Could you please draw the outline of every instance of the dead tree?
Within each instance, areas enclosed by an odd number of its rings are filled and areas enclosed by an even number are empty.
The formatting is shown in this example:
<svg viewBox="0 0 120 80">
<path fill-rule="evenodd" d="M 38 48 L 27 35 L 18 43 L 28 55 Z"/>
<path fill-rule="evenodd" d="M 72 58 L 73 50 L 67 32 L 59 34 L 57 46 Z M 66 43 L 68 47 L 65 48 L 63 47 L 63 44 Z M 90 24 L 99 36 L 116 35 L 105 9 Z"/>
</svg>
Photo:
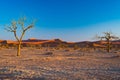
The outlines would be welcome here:
<svg viewBox="0 0 120 80">
<path fill-rule="evenodd" d="M 32 28 L 33 28 L 34 24 L 33 22 L 31 23 L 26 27 L 25 28 L 25 24 L 26 18 L 24 17 L 22 18 L 21 18 L 17 21 L 12 21 L 10 26 L 8 26 L 4 29 L 7 30 L 9 32 L 13 32 L 14 33 L 14 37 L 15 37 L 18 43 L 17 52 L 17 56 L 20 56 L 21 49 L 22 39 L 26 32 L 28 30 Z M 19 37 L 17 34 L 19 31 L 21 34 Z M 21 29 L 21 31 L 18 30 L 19 26 Z"/>
<path fill-rule="evenodd" d="M 111 47 L 111 40 L 117 39 L 119 38 L 113 35 L 112 34 L 111 32 L 104 32 L 104 36 L 98 36 L 96 37 L 102 40 L 103 38 L 107 43 L 106 49 L 109 54 Z"/>
</svg>

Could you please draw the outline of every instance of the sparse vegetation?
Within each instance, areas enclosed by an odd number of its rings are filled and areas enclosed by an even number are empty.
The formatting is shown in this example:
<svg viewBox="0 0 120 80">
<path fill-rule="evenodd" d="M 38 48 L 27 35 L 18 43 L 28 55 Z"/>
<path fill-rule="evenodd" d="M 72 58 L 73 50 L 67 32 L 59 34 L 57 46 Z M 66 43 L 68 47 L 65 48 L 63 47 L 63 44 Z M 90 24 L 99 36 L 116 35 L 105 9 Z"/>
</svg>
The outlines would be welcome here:
<svg viewBox="0 0 120 80">
<path fill-rule="evenodd" d="M 69 46 L 67 44 L 63 43 L 59 43 L 57 47 L 59 48 L 57 49 L 65 49 Z"/>
<path fill-rule="evenodd" d="M 109 54 L 111 47 L 112 43 L 111 45 L 111 40 L 116 39 L 117 39 L 119 38 L 113 35 L 112 34 L 111 32 L 104 32 L 104 36 L 97 36 L 97 38 L 102 39 L 100 40 L 105 39 L 107 43 L 106 49 Z"/>
<path fill-rule="evenodd" d="M 46 52 L 45 55 L 53 55 L 53 52 Z"/>
<path fill-rule="evenodd" d="M 103 80 L 119 80 L 120 77 L 119 76 L 120 71 L 119 70 L 120 58 L 119 56 L 120 54 L 113 53 L 107 54 L 99 51 L 98 53 L 94 52 L 90 53 L 89 52 L 85 52 L 69 51 L 70 52 L 62 51 L 58 51 L 46 52 L 45 49 L 40 50 L 38 49 L 33 49 L 28 48 L 24 49 L 21 49 L 21 50 L 24 54 L 25 55 L 21 57 L 23 58 L 14 57 L 16 56 L 15 53 L 16 53 L 14 49 L 6 49 L 0 50 L 0 72 L 0 79 L 5 80 L 15 80 L 13 79 L 20 80 L 27 80 L 25 79 L 32 80 L 39 80 L 43 79 L 48 80 L 80 80 L 78 79 L 89 80 L 89 79 L 96 80 L 98 79 Z M 50 56 L 53 55 L 54 53 L 54 56 Z M 101 54 L 98 54 L 99 53 Z"/>
<path fill-rule="evenodd" d="M 34 24 L 33 22 L 26 27 L 25 28 L 26 23 L 25 25 L 26 18 L 25 17 L 21 18 L 17 21 L 12 21 L 10 26 L 8 26 L 4 29 L 10 32 L 13 32 L 15 37 L 18 42 L 17 55 L 18 56 L 20 56 L 20 51 L 21 47 L 22 39 L 26 32 L 28 30 L 32 28 L 33 28 Z M 18 32 L 21 32 L 20 38 L 17 34 L 18 31 L 16 30 L 18 30 L 20 26 L 21 30 L 21 31 Z"/>
<path fill-rule="evenodd" d="M 76 50 L 80 48 L 78 45 L 74 45 L 74 50 Z"/>
</svg>

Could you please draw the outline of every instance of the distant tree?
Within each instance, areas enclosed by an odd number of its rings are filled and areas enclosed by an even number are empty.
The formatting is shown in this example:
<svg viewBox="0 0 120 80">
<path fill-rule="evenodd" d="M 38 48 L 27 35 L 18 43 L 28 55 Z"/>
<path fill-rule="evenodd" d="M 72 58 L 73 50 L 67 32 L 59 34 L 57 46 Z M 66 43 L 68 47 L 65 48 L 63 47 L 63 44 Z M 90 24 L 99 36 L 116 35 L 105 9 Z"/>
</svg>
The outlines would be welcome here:
<svg viewBox="0 0 120 80">
<path fill-rule="evenodd" d="M 20 56 L 20 52 L 21 52 L 21 43 L 22 43 L 22 39 L 25 34 L 27 30 L 31 29 L 31 28 L 33 28 L 34 25 L 34 22 L 31 23 L 28 26 L 26 26 L 25 21 L 26 21 L 26 17 L 19 18 L 19 20 L 16 21 L 13 21 L 11 22 L 11 25 L 6 27 L 5 30 L 7 30 L 8 32 L 13 32 L 14 33 L 14 36 L 18 42 L 18 47 L 17 47 L 17 56 Z M 17 35 L 18 32 L 21 32 L 21 35 L 20 36 Z M 20 29 L 17 28 L 21 28 L 21 31 L 19 31 Z M 26 26 L 26 27 L 25 27 Z"/>
<path fill-rule="evenodd" d="M 104 36 L 97 36 L 97 38 L 102 40 L 103 39 L 107 41 L 107 44 L 106 49 L 109 54 L 111 47 L 111 40 L 118 39 L 119 39 L 119 38 L 111 34 L 113 33 L 109 32 L 104 32 L 104 34 L 103 32 Z"/>
</svg>

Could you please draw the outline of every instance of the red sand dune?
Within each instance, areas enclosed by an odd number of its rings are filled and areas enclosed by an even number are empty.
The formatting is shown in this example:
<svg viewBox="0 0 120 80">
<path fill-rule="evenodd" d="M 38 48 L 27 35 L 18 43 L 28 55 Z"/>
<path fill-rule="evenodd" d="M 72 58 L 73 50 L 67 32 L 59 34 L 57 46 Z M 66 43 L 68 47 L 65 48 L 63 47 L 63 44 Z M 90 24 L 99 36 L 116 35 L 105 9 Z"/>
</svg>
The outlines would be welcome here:
<svg viewBox="0 0 120 80">
<path fill-rule="evenodd" d="M 104 44 L 108 43 L 105 41 L 96 41 L 92 42 L 88 41 L 78 42 L 67 42 L 59 39 L 45 40 L 38 39 L 32 38 L 31 38 L 27 40 L 22 40 L 22 44 L 31 44 L 35 45 L 40 44 L 54 44 L 58 43 L 56 44 L 63 43 L 74 46 L 75 44 L 76 46 L 76 44 L 81 46 L 82 47 L 86 46 L 95 47 L 99 47 L 104 48 L 105 47 Z M 0 40 L 0 43 L 3 44 L 18 44 L 18 42 L 17 41 L 9 40 Z M 117 41 L 112 41 L 112 44 L 115 45 L 120 45 L 120 40 L 115 40 Z"/>
</svg>

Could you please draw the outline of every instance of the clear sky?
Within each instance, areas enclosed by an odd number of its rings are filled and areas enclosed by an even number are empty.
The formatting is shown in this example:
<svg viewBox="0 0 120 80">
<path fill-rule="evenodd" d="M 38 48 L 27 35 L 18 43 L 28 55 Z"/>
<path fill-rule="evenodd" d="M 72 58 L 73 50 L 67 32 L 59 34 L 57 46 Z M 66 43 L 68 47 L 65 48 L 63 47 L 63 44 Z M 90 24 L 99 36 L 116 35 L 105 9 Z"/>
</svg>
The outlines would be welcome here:
<svg viewBox="0 0 120 80">
<path fill-rule="evenodd" d="M 74 41 L 93 40 L 93 37 L 97 34 L 99 34 L 106 31 L 111 31 L 116 35 L 120 36 L 120 0 L 0 0 L 0 39 L 8 39 L 13 40 L 15 39 L 12 33 L 8 32 L 4 30 L 4 25 L 9 24 L 11 20 L 16 19 L 17 19 L 21 16 L 25 15 L 28 19 L 36 19 L 38 20 L 34 28 L 27 32 L 24 38 L 25 39 L 31 38 L 32 37 L 40 39 L 50 39 L 59 38 L 66 41 Z"/>
</svg>

